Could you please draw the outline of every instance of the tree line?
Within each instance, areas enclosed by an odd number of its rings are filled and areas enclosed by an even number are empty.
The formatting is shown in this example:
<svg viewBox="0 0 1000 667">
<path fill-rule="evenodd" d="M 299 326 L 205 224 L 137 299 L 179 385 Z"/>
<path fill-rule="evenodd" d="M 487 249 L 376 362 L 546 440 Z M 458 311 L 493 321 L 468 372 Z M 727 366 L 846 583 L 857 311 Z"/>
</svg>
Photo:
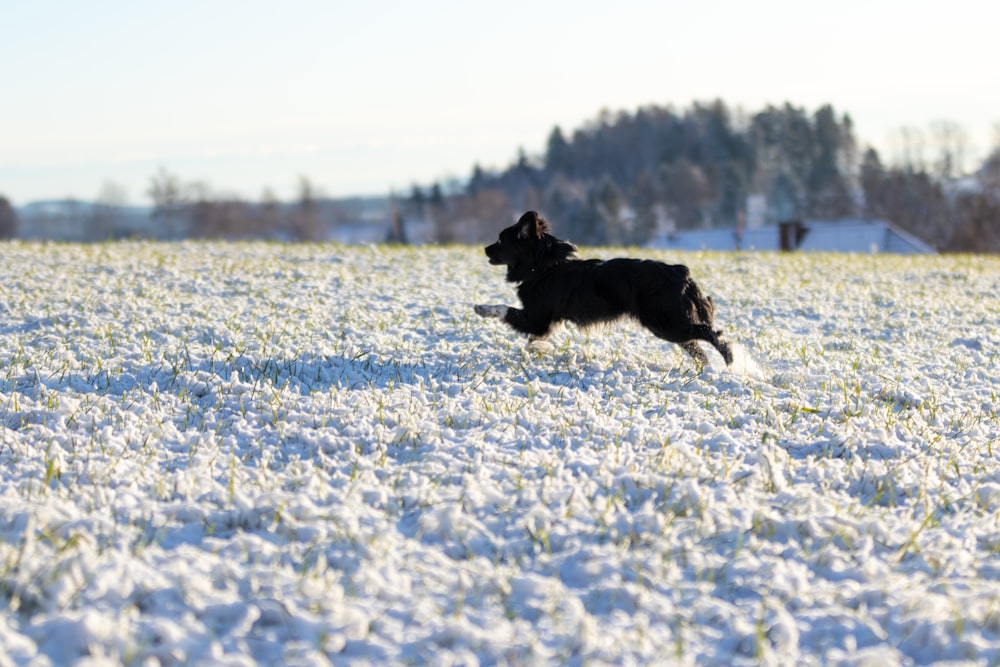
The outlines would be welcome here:
<svg viewBox="0 0 1000 667">
<path fill-rule="evenodd" d="M 424 186 L 414 184 L 409 195 L 387 205 L 385 241 L 412 242 L 417 222 L 424 231 L 420 240 L 477 243 L 490 238 L 526 209 L 539 209 L 556 222 L 562 235 L 585 244 L 643 245 L 663 231 L 724 227 L 789 220 L 886 219 L 943 251 L 1000 252 L 1000 124 L 994 148 L 980 165 L 968 165 L 969 139 L 962 127 L 945 121 L 932 124 L 929 133 L 903 127 L 895 138 L 895 154 L 887 164 L 874 148 L 858 146 L 852 119 L 827 104 L 812 112 L 787 103 L 750 114 L 718 100 L 679 110 L 669 106 L 645 106 L 633 112 L 603 112 L 571 133 L 553 127 L 542 155 L 530 156 L 521 150 L 511 164 L 496 170 L 475 165 L 469 178 Z M 153 202 L 153 227 L 157 238 L 267 238 L 308 241 L 328 238 L 329 230 L 351 217 L 322 197 L 309 178 L 300 177 L 297 199 L 283 204 L 266 191 L 258 203 L 218 193 L 202 183 L 187 183 L 162 168 L 150 178 L 147 194 Z M 124 193 L 108 184 L 84 220 L 95 239 L 132 234 L 120 222 Z M 18 219 L 9 201 L 0 196 L 0 239 L 16 235 Z"/>
<path fill-rule="evenodd" d="M 297 198 L 291 202 L 280 202 L 267 190 L 257 202 L 213 191 L 205 182 L 185 182 L 178 176 L 161 167 L 150 179 L 146 193 L 153 203 L 152 209 L 126 207 L 124 189 L 111 182 L 105 184 L 94 202 L 67 200 L 46 203 L 46 210 L 27 214 L 23 224 L 10 201 L 0 195 L 0 238 L 16 238 L 20 232 L 30 238 L 55 238 L 63 240 L 100 241 L 109 239 L 138 237 L 167 240 L 192 239 L 268 239 L 292 241 L 326 241 L 330 227 L 350 217 L 349 212 L 325 199 L 306 176 L 299 177 Z"/>
<path fill-rule="evenodd" d="M 213 195 L 207 185 L 199 183 L 184 184 L 180 178 L 161 167 L 151 179 L 147 193 L 154 205 L 152 216 L 155 221 L 166 228 L 167 238 L 220 238 L 224 239 L 261 238 L 302 241 L 318 241 L 324 238 L 324 226 L 320 211 L 320 198 L 313 183 L 304 175 L 299 178 L 297 199 L 293 204 L 283 205 L 269 191 L 265 191 L 259 203 L 251 203 L 240 198 Z"/>
<path fill-rule="evenodd" d="M 430 217 L 440 241 L 477 241 L 491 236 L 517 212 L 537 207 L 556 221 L 565 236 L 586 244 L 646 244 L 657 230 L 733 227 L 746 223 L 748 200 L 764 202 L 763 222 L 803 219 L 835 220 L 846 218 L 886 219 L 943 251 L 1000 251 L 1000 137 L 990 156 L 969 176 L 964 171 L 970 144 L 966 133 L 954 123 L 940 122 L 931 126 L 930 135 L 907 127 L 898 132 L 896 161 L 887 165 L 875 149 L 858 145 L 851 118 L 826 105 L 813 112 L 786 103 L 750 115 L 717 101 L 678 111 L 671 107 L 649 106 L 633 112 L 604 112 L 569 135 L 556 126 L 550 133 L 543 156 L 531 159 L 522 151 L 511 165 L 493 172 L 476 165 L 463 191 L 448 197 L 427 196 L 438 188 L 414 186 L 409 202 L 409 215 Z"/>
</svg>

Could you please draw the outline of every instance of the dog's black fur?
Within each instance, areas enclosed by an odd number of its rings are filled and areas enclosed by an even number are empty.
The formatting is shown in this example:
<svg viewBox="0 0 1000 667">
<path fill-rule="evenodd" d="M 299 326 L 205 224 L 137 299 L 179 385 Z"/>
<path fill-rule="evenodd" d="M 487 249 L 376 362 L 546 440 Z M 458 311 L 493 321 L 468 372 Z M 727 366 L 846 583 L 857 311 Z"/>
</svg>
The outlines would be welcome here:
<svg viewBox="0 0 1000 667">
<path fill-rule="evenodd" d="M 727 366 L 734 362 L 730 345 L 713 326 L 714 308 L 711 298 L 703 295 L 685 265 L 669 265 L 656 261 L 618 258 L 605 261 L 575 259 L 576 246 L 551 235 L 549 225 L 536 211 L 527 211 L 516 224 L 502 231 L 497 242 L 484 248 L 490 264 L 507 266 L 506 280 L 519 284 L 517 291 L 524 308 L 478 305 L 474 309 L 480 316 L 500 318 L 517 331 L 528 335 L 530 343 L 547 338 L 554 324 L 567 320 L 584 327 L 625 317 L 634 318 L 658 337 L 681 345 L 701 367 L 709 360 L 695 340 L 706 340 L 722 355 Z"/>
</svg>

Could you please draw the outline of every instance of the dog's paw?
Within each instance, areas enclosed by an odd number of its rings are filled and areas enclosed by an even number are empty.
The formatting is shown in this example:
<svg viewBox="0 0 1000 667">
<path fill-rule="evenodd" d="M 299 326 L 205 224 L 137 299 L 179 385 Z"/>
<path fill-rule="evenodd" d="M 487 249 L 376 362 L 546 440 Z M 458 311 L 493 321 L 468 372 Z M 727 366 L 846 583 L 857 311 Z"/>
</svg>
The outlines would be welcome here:
<svg viewBox="0 0 1000 667">
<path fill-rule="evenodd" d="M 528 353 L 536 355 L 546 355 L 551 353 L 555 350 L 555 346 L 551 343 L 545 340 L 539 339 L 529 340 L 526 348 Z"/>
<path fill-rule="evenodd" d="M 475 305 L 474 310 L 479 316 L 489 318 L 504 318 L 507 312 L 507 306 L 503 305 Z"/>
</svg>

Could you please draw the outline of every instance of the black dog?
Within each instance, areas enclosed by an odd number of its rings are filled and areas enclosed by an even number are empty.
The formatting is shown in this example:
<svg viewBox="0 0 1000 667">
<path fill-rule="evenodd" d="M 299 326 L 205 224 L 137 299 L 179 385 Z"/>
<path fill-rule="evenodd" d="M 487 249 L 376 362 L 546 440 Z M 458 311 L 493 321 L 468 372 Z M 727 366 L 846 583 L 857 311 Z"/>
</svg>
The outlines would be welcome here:
<svg viewBox="0 0 1000 667">
<path fill-rule="evenodd" d="M 519 284 L 518 294 L 524 309 L 498 305 L 475 305 L 475 312 L 481 316 L 499 318 L 516 330 L 529 336 L 529 344 L 546 338 L 556 323 L 568 320 L 582 327 L 627 317 L 633 317 L 658 337 L 681 345 L 701 367 L 709 360 L 695 340 L 706 340 L 722 355 L 727 366 L 733 363 L 731 347 L 713 327 L 714 308 L 711 299 L 703 295 L 685 265 L 670 265 L 653 260 L 615 259 L 606 261 L 574 259 L 577 247 L 549 234 L 549 225 L 536 211 L 529 211 L 514 225 L 502 231 L 497 242 L 485 248 L 490 264 L 507 266 L 506 280 Z"/>
</svg>

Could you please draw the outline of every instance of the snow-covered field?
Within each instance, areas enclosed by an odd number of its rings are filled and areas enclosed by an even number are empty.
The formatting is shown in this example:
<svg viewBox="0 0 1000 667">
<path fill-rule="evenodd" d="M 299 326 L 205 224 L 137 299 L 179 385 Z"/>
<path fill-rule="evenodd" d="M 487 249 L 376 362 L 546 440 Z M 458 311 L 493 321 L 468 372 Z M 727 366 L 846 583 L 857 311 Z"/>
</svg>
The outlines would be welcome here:
<svg viewBox="0 0 1000 667">
<path fill-rule="evenodd" d="M 739 364 L 728 371 L 712 351 L 713 366 L 698 376 L 685 353 L 630 324 L 587 333 L 568 328 L 552 339 L 555 349 L 537 357 L 503 324 L 474 316 L 472 303 L 516 303 L 512 288 L 476 248 L 406 248 L 233 244 L 0 245 L 0 664 L 254 664 L 773 664 L 873 665 L 1000 662 L 1000 258 L 641 253 L 687 264 L 716 305 L 718 321 L 742 347 Z"/>
</svg>

